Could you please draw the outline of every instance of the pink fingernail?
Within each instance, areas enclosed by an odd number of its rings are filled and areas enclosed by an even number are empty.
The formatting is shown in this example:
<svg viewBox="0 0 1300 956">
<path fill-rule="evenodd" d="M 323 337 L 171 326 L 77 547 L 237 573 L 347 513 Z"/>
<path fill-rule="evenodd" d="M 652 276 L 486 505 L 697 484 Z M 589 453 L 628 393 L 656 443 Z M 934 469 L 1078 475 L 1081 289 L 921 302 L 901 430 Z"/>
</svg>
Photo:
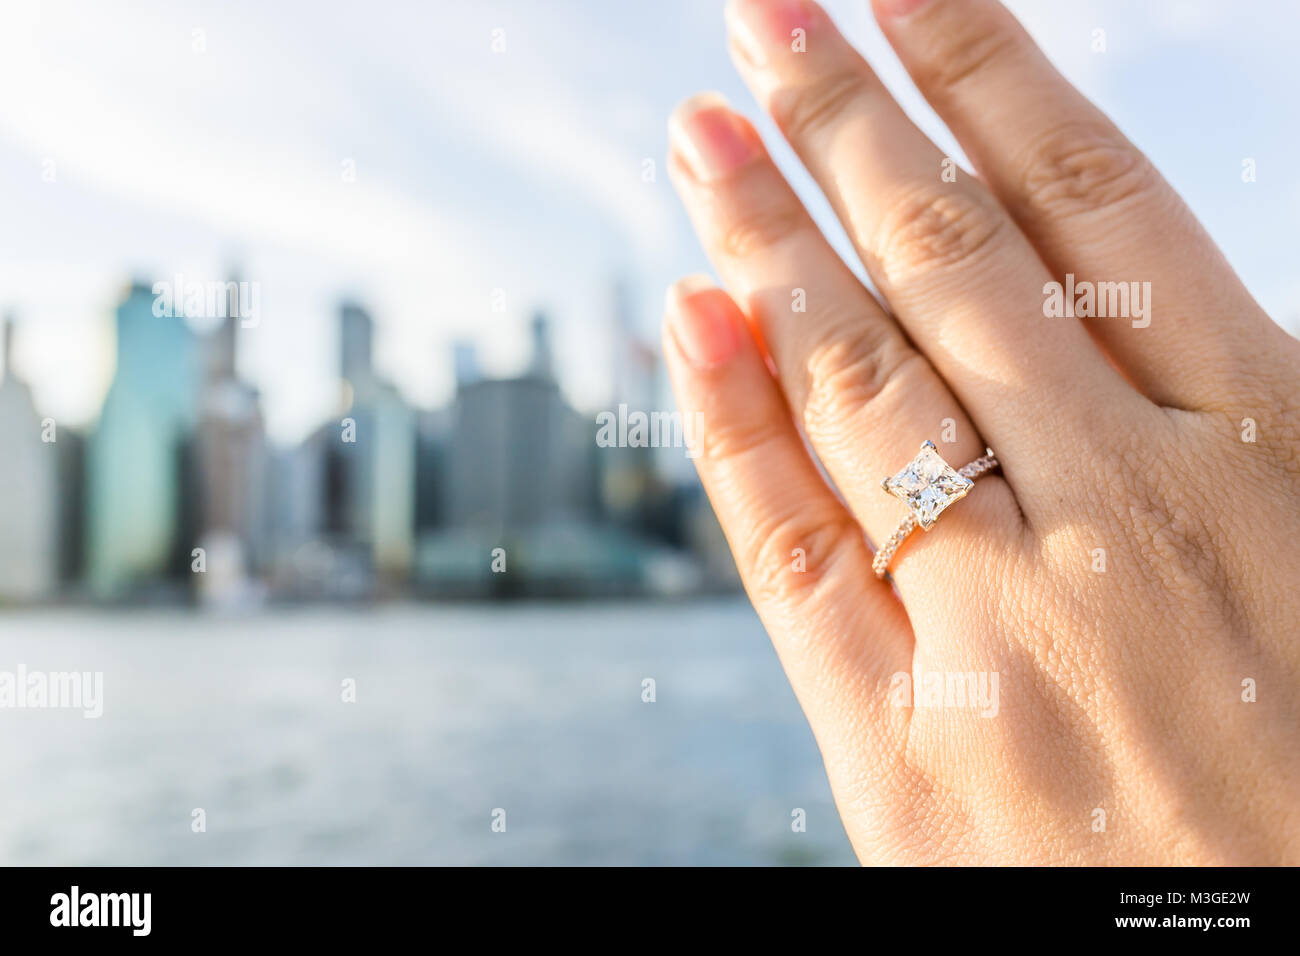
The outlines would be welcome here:
<svg viewBox="0 0 1300 956">
<path fill-rule="evenodd" d="M 756 134 L 747 122 L 730 110 L 723 98 L 715 94 L 701 94 L 686 101 L 677 108 L 670 123 L 670 138 L 673 148 L 698 180 L 707 183 L 726 177 L 759 155 L 762 148 Z"/>
<path fill-rule="evenodd" d="M 737 354 L 742 342 L 735 306 L 724 291 L 715 287 L 706 277 L 693 277 L 675 284 L 669 291 L 668 322 L 673 335 L 685 357 L 695 368 L 712 369 L 728 361 Z"/>
<path fill-rule="evenodd" d="M 796 49 L 795 44 L 801 32 L 804 41 L 801 48 L 806 49 L 806 41 L 816 15 L 817 7 L 808 0 L 731 0 L 726 11 L 726 18 L 731 38 L 736 48 L 750 65 L 758 69 L 768 64 L 768 53 Z"/>
</svg>

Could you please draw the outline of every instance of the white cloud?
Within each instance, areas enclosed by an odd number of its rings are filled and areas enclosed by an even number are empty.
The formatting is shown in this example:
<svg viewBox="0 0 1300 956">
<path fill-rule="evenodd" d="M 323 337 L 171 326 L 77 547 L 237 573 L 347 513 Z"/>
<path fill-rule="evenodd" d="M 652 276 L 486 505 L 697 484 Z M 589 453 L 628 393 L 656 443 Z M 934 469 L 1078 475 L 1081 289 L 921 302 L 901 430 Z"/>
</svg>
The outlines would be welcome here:
<svg viewBox="0 0 1300 956">
<path fill-rule="evenodd" d="M 251 251 L 253 264 L 300 259 L 299 273 L 367 292 L 381 325 L 377 354 L 407 391 L 425 403 L 441 397 L 449 383 L 435 354 L 436 337 L 484 329 L 482 318 L 499 258 L 523 263 L 515 274 L 527 279 L 526 247 L 539 236 L 492 233 L 479 223 L 471 197 L 460 205 L 436 206 L 427 182 L 405 178 L 389 141 L 377 156 L 399 168 L 380 170 L 373 154 L 355 155 L 393 109 L 393 102 L 375 103 L 350 85 L 345 54 L 363 65 L 389 61 L 395 73 L 424 77 L 423 89 L 400 91 L 413 100 L 423 93 L 425 110 L 406 117 L 411 143 L 420 144 L 421 125 L 453 123 L 477 150 L 499 156 L 538 191 L 564 188 L 614 223 L 645 255 L 668 244 L 672 223 L 663 205 L 638 180 L 641 158 L 592 123 L 584 97 L 559 79 L 544 80 L 548 65 L 519 44 L 495 73 L 457 84 L 454 57 L 430 64 L 427 34 L 409 27 L 410 10 L 391 6 L 337 19 L 313 8 L 206 8 L 198 25 L 168 5 L 138 5 L 129 17 L 103 3 L 50 1 L 18 7 L 0 35 L 0 136 L 25 152 L 35 173 L 46 156 L 57 161 L 61 187 L 114 198 L 116 206 L 171 218 L 210 245 Z M 307 383 L 303 371 L 261 354 L 251 366 L 294 382 L 295 397 Z M 58 308 L 26 283 L 29 312 L 48 319 Z M 457 150 L 456 143 L 444 140 L 422 162 L 431 173 Z M 138 263 L 116 261 L 120 249 L 104 248 L 96 271 L 127 270 Z M 76 304 L 84 320 L 103 321 L 114 303 L 109 297 L 92 310 L 84 299 Z M 332 315 L 313 326 L 304 321 L 292 335 L 334 335 Z M 164 247 L 144 257 L 169 271 L 179 265 Z M 31 250 L 57 271 L 62 247 Z M 303 431 L 308 422 L 286 422 L 271 410 L 281 432 Z M 562 37 L 565 25 L 552 13 L 539 22 Z M 342 162 L 356 159 L 356 182 L 344 182 Z M 58 368 L 54 355 L 33 358 L 33 368 Z M 150 237 L 136 236 L 123 247 L 148 249 Z M 203 30 L 204 53 L 191 48 L 195 28 Z M 62 404 L 79 408 L 98 400 L 92 395 L 73 402 L 65 396 Z M 452 8 L 438 17 L 468 16 L 468 8 Z M 136 227 L 126 220 L 118 224 L 124 238 Z M 272 339 L 249 341 L 254 352 Z M 530 295 L 515 289 L 521 307 Z M 86 203 L 85 215 L 103 214 Z"/>
</svg>

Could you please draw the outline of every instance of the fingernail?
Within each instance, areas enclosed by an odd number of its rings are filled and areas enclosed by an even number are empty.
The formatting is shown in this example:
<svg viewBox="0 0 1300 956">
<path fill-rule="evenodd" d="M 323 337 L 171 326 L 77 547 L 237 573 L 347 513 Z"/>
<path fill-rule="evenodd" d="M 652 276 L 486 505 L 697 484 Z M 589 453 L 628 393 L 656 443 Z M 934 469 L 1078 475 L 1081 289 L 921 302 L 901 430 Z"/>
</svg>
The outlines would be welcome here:
<svg viewBox="0 0 1300 956">
<path fill-rule="evenodd" d="M 737 51 L 752 67 L 761 68 L 767 65 L 771 54 L 786 50 L 807 50 L 807 35 L 815 18 L 816 6 L 808 0 L 732 0 L 727 5 L 725 17 L 731 39 Z"/>
<path fill-rule="evenodd" d="M 707 93 L 694 96 L 679 105 L 670 121 L 670 143 L 698 181 L 708 183 L 727 176 L 759 155 L 760 149 L 756 134 L 746 121 L 731 111 L 725 99 L 718 94 Z"/>
<path fill-rule="evenodd" d="M 676 283 L 669 289 L 666 309 L 670 331 L 687 360 L 696 368 L 712 369 L 728 361 L 738 353 L 741 343 L 741 331 L 738 326 L 735 306 L 725 292 L 717 287 L 706 276 L 691 276 Z"/>
<path fill-rule="evenodd" d="M 877 15 L 887 17 L 902 17 L 914 12 L 930 0 L 874 0 Z"/>
</svg>

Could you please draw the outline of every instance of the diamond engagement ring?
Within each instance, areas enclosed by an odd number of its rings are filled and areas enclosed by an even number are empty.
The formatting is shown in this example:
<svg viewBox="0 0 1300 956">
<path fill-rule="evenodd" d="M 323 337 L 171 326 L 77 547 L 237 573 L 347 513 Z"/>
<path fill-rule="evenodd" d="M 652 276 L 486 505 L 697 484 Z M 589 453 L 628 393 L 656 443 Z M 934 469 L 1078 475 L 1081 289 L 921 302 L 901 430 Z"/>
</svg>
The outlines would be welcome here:
<svg viewBox="0 0 1300 956">
<path fill-rule="evenodd" d="M 895 553 L 910 533 L 918 526 L 928 531 L 947 507 L 967 494 L 978 477 L 999 465 L 992 450 L 986 447 L 986 454 L 955 471 L 939 454 L 933 441 L 926 440 L 917 456 L 897 474 L 882 481 L 882 489 L 900 499 L 908 506 L 909 512 L 893 535 L 877 550 L 873 560 L 873 570 L 878 578 L 883 578 Z"/>
</svg>

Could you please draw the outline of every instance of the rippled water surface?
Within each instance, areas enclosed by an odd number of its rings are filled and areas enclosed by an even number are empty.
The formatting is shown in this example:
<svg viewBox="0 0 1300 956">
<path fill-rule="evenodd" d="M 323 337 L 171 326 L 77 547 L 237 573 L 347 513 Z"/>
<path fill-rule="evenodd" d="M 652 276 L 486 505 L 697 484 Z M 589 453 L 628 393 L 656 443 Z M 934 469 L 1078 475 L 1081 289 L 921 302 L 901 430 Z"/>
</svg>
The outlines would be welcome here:
<svg viewBox="0 0 1300 956">
<path fill-rule="evenodd" d="M 743 601 L 673 605 L 514 605 L 503 607 L 312 608 L 225 619 L 177 611 L 28 611 L 0 615 L 0 671 L 103 671 L 104 714 L 85 720 L 79 711 L 0 709 L 0 864 L 845 864 L 853 861 L 810 733 L 756 616 Z M 807 833 L 791 832 L 794 808 L 807 812 Z M 194 808 L 206 813 L 206 833 L 191 832 Z M 341 701 L 344 680 L 355 680 L 356 703 Z M 505 832 L 492 832 L 493 811 L 505 810 Z M 642 702 L 645 679 L 654 679 L 656 702 Z"/>
</svg>

